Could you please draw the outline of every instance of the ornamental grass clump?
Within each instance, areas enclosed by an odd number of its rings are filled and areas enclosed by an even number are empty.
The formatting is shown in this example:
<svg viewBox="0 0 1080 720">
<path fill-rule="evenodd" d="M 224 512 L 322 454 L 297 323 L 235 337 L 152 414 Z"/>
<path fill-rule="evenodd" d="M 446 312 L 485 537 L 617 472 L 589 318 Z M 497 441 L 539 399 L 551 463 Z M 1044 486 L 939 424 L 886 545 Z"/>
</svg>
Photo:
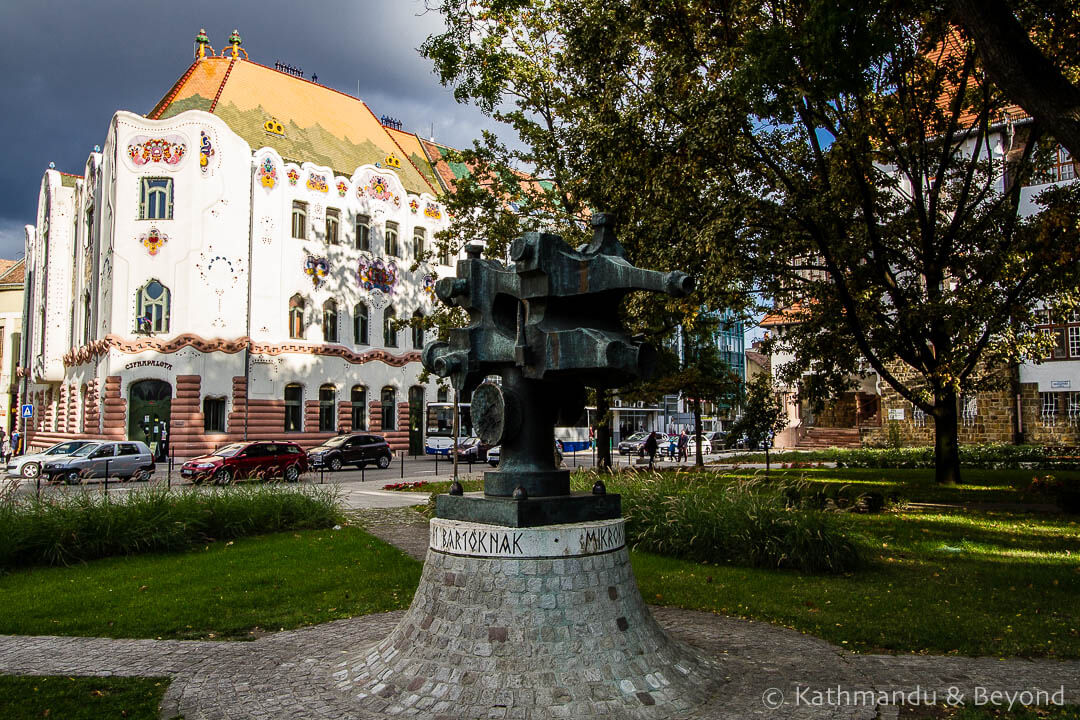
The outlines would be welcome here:
<svg viewBox="0 0 1080 720">
<path fill-rule="evenodd" d="M 37 565 L 65 565 L 103 557 L 148 552 L 185 550 L 202 543 L 276 531 L 325 528 L 341 522 L 335 491 L 323 486 L 286 487 L 275 485 L 225 487 L 206 491 L 170 492 L 163 488 L 140 489 L 118 496 L 81 491 L 23 498 L 0 504 L 0 569 Z"/>
<path fill-rule="evenodd" d="M 813 573 L 844 573 L 860 566 L 860 554 L 842 515 L 790 504 L 784 493 L 786 485 L 747 480 L 723 484 L 700 483 L 688 478 L 658 474 L 639 474 L 635 480 L 609 482 L 609 491 L 622 493 L 623 513 L 627 520 L 627 540 L 634 548 L 698 562 L 723 563 L 770 568 L 790 568 Z"/>
</svg>

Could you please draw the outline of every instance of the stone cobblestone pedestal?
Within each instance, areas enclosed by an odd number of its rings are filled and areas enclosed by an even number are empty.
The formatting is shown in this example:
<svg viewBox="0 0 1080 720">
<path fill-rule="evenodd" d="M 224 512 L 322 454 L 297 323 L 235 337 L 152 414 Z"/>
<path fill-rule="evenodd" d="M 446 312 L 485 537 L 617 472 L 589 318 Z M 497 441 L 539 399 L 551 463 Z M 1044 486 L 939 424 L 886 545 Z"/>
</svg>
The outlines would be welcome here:
<svg viewBox="0 0 1080 720">
<path fill-rule="evenodd" d="M 723 674 L 715 662 L 667 636 L 644 605 L 630 566 L 622 519 L 534 528 L 511 528 L 439 519 L 431 520 L 429 553 L 412 605 L 396 628 L 380 644 L 345 658 L 338 666 L 338 688 L 352 693 L 361 707 L 379 715 L 427 718 L 636 718 L 652 720 L 683 715 L 702 704 L 717 691 Z"/>
</svg>

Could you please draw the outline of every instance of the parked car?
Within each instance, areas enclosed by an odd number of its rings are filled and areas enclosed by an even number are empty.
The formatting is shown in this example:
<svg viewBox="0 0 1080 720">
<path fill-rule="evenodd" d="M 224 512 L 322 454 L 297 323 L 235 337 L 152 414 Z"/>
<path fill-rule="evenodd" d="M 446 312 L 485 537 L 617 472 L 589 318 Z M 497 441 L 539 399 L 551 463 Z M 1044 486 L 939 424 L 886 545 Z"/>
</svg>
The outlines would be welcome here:
<svg viewBox="0 0 1080 720">
<path fill-rule="evenodd" d="M 487 455 L 491 446 L 483 442 L 477 437 L 470 437 L 459 442 L 457 450 L 458 458 L 459 462 L 483 462 L 487 460 Z"/>
<path fill-rule="evenodd" d="M 627 455 L 633 454 L 642 455 L 644 452 L 644 445 L 651 432 L 638 432 L 633 434 L 628 438 L 620 442 L 617 447 L 620 454 Z M 656 436 L 658 444 L 658 454 L 665 448 L 669 441 L 668 435 L 657 431 Z"/>
<path fill-rule="evenodd" d="M 33 479 L 40 475 L 42 464 L 49 460 L 57 460 L 61 457 L 70 455 L 79 449 L 95 441 L 89 440 L 73 440 L 59 443 L 41 452 L 13 457 L 5 468 L 7 475 L 19 475 L 24 478 Z"/>
<path fill-rule="evenodd" d="M 359 468 L 372 463 L 383 469 L 388 468 L 394 455 L 388 443 L 383 437 L 367 433 L 353 433 L 355 434 L 337 436 L 308 451 L 307 456 L 308 463 L 311 468 L 319 468 L 324 467 L 332 471 L 338 471 L 345 465 L 354 465 Z"/>
<path fill-rule="evenodd" d="M 703 433 L 701 437 L 701 448 L 702 454 L 712 454 L 714 450 L 712 440 L 710 436 L 712 433 Z M 690 436 L 688 442 L 688 454 L 695 454 L 697 445 L 697 436 Z M 722 445 L 718 445 L 717 448 L 722 447 Z"/>
<path fill-rule="evenodd" d="M 196 485 L 208 479 L 217 484 L 225 484 L 240 478 L 272 479 L 281 477 L 290 482 L 297 481 L 302 473 L 308 470 L 307 456 L 299 445 L 289 442 L 256 441 L 235 443 L 223 447 L 211 454 L 195 458 L 184 463 L 180 471 L 181 477 L 190 478 Z"/>
<path fill-rule="evenodd" d="M 109 477 L 123 480 L 136 479 L 148 479 L 154 470 L 155 464 L 150 449 L 142 441 L 112 441 L 104 442 L 92 441 L 66 456 L 59 456 L 44 462 L 41 471 L 51 479 L 58 479 L 72 485 L 85 479 Z"/>
</svg>

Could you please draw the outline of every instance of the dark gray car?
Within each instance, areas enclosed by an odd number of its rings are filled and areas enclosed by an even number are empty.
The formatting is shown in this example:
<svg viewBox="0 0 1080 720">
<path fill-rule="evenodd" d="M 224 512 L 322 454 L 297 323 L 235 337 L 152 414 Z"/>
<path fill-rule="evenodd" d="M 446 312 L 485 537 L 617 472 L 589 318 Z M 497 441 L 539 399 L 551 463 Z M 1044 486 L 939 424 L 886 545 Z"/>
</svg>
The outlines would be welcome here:
<svg viewBox="0 0 1080 720">
<path fill-rule="evenodd" d="M 54 461 L 45 462 L 41 471 L 52 480 L 60 479 L 70 484 L 78 483 L 87 479 L 108 477 L 126 480 L 134 478 L 139 480 L 148 479 L 154 470 L 155 464 L 149 449 L 142 441 L 108 441 L 92 443 L 81 448 L 71 455 Z"/>
</svg>

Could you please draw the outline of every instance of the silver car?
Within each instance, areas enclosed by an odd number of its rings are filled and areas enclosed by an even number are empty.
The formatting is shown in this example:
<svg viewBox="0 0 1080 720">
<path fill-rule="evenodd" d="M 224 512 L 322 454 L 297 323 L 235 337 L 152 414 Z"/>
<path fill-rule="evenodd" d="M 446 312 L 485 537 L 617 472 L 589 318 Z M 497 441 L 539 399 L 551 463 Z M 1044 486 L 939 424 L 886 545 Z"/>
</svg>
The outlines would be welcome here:
<svg viewBox="0 0 1080 720">
<path fill-rule="evenodd" d="M 155 466 L 151 452 L 144 442 L 136 441 L 110 441 L 108 442 L 93 442 L 79 449 L 69 456 L 47 461 L 42 465 L 42 472 L 52 479 L 58 479 L 70 484 L 79 483 L 86 479 L 107 477 L 125 480 L 134 478 L 141 480 L 148 479 Z"/>
<path fill-rule="evenodd" d="M 22 455 L 13 457 L 5 468 L 7 475 L 19 475 L 24 478 L 35 479 L 40 475 L 42 464 L 48 461 L 54 461 L 70 455 L 85 446 L 96 442 L 91 440 L 73 440 L 59 443 L 41 452 Z"/>
</svg>

